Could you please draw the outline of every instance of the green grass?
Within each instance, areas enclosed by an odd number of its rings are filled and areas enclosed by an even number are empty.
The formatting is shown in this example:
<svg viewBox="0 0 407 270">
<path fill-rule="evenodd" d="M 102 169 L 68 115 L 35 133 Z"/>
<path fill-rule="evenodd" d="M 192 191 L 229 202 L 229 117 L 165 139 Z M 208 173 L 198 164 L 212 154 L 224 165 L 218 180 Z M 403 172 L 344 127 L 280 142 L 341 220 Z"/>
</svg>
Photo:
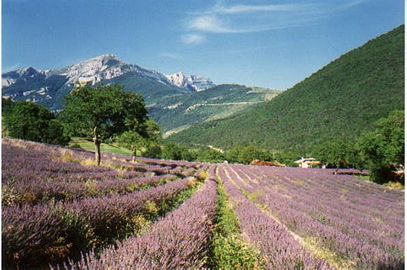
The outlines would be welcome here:
<svg viewBox="0 0 407 270">
<path fill-rule="evenodd" d="M 95 152 L 95 147 L 94 143 L 83 138 L 75 137 L 73 137 L 70 142 L 69 145 L 70 148 L 79 148 L 88 151 Z M 131 156 L 132 154 L 133 153 L 129 150 L 121 147 L 116 146 L 112 144 L 108 144 L 102 143 L 101 146 L 101 152 L 104 153 L 108 153 L 126 155 Z"/>
<path fill-rule="evenodd" d="M 261 269 L 260 253 L 252 247 L 247 244 L 241 237 L 239 224 L 234 212 L 230 204 L 222 183 L 220 179 L 217 179 L 218 186 L 217 187 L 218 194 L 217 209 L 216 227 L 213 234 L 211 254 L 211 261 L 210 266 L 214 269 Z"/>
</svg>

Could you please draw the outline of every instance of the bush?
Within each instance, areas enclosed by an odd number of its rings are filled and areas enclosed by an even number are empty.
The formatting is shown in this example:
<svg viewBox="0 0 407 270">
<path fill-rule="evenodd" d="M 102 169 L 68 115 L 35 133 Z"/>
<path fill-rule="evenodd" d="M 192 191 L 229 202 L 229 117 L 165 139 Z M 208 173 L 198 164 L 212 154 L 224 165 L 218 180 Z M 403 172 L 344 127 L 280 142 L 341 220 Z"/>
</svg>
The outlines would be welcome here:
<svg viewBox="0 0 407 270">
<path fill-rule="evenodd" d="M 384 183 L 390 181 L 398 181 L 404 183 L 404 172 L 400 178 L 394 173 L 398 170 L 404 170 L 404 112 L 400 111 L 394 111 L 386 118 L 382 118 L 375 124 L 376 128 L 373 132 L 368 133 L 361 137 L 358 142 L 358 147 L 360 148 L 361 154 L 370 171 L 370 178 L 377 183 Z"/>
<path fill-rule="evenodd" d="M 196 159 L 202 162 L 206 162 L 219 163 L 224 162 L 225 158 L 224 154 L 218 151 L 211 149 L 207 148 L 205 149 L 201 149 L 198 154 Z"/>
<path fill-rule="evenodd" d="M 242 146 L 236 146 L 226 152 L 226 157 L 229 162 L 247 164 L 254 160 L 271 161 L 273 160 L 273 156 L 272 153 L 266 150 L 258 148 L 254 146 L 240 147 Z"/>
<path fill-rule="evenodd" d="M 196 158 L 195 157 L 187 148 L 179 145 L 173 144 L 167 144 L 163 146 L 162 153 L 161 157 L 164 159 L 177 160 L 183 160 L 192 161 Z"/>
<path fill-rule="evenodd" d="M 160 158 L 162 153 L 161 148 L 159 145 L 149 145 L 146 149 L 146 151 L 142 153 L 143 158 L 144 157 L 153 158 Z"/>
<path fill-rule="evenodd" d="M 30 102 L 17 102 L 12 105 L 8 104 L 7 109 L 3 110 L 3 114 L 4 124 L 7 130 L 8 136 L 21 139 L 47 143 L 64 145 L 68 144 L 70 138 L 64 135 L 63 128 L 60 122 L 56 120 L 54 114 L 47 110 L 46 108 Z"/>
</svg>

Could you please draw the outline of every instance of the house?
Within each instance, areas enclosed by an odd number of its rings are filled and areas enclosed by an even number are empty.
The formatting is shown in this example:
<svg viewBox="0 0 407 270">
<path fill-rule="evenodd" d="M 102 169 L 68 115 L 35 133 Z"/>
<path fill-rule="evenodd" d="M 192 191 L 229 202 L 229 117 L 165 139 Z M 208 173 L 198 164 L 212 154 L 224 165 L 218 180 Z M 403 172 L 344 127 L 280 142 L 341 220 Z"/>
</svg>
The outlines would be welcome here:
<svg viewBox="0 0 407 270">
<path fill-rule="evenodd" d="M 296 165 L 297 163 L 299 167 L 304 168 L 315 168 L 315 167 L 319 168 L 321 166 L 321 162 L 317 161 L 316 159 L 311 157 L 307 158 L 303 158 L 303 157 L 299 160 L 295 161 Z"/>
</svg>

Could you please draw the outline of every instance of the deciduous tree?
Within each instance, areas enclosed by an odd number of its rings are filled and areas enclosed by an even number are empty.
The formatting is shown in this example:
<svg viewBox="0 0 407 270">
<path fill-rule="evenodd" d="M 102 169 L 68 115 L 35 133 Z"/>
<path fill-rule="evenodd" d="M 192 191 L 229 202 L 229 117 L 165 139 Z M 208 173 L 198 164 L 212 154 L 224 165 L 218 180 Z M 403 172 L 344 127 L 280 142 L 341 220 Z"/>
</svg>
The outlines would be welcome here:
<svg viewBox="0 0 407 270">
<path fill-rule="evenodd" d="M 101 86 L 94 88 L 86 86 L 75 89 L 70 95 L 66 96 L 64 109 L 60 116 L 63 121 L 66 132 L 70 135 L 92 137 L 95 145 L 95 158 L 97 165 L 100 165 L 100 144 L 105 139 L 112 138 L 126 131 L 132 131 L 140 134 L 145 132 L 145 121 L 148 119 L 143 98 L 140 95 L 123 91 L 123 86 L 115 85 Z"/>
</svg>

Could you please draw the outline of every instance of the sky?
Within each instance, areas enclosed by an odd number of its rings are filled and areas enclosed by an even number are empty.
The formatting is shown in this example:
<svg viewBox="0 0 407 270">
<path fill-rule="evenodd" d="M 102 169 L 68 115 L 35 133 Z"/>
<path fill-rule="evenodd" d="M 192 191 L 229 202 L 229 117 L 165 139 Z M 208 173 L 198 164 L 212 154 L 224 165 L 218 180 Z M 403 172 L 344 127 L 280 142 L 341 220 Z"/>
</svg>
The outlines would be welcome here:
<svg viewBox="0 0 407 270">
<path fill-rule="evenodd" d="M 2 0 L 2 72 L 28 66 L 44 70 L 64 67 L 103 54 L 114 54 L 126 63 L 135 64 L 167 74 L 182 71 L 188 74 L 198 74 L 212 79 L 216 84 L 233 83 L 283 90 L 291 87 L 344 53 L 404 23 L 404 0 L 398 0 L 254 0 L 248 1 L 204 0 Z"/>
</svg>

